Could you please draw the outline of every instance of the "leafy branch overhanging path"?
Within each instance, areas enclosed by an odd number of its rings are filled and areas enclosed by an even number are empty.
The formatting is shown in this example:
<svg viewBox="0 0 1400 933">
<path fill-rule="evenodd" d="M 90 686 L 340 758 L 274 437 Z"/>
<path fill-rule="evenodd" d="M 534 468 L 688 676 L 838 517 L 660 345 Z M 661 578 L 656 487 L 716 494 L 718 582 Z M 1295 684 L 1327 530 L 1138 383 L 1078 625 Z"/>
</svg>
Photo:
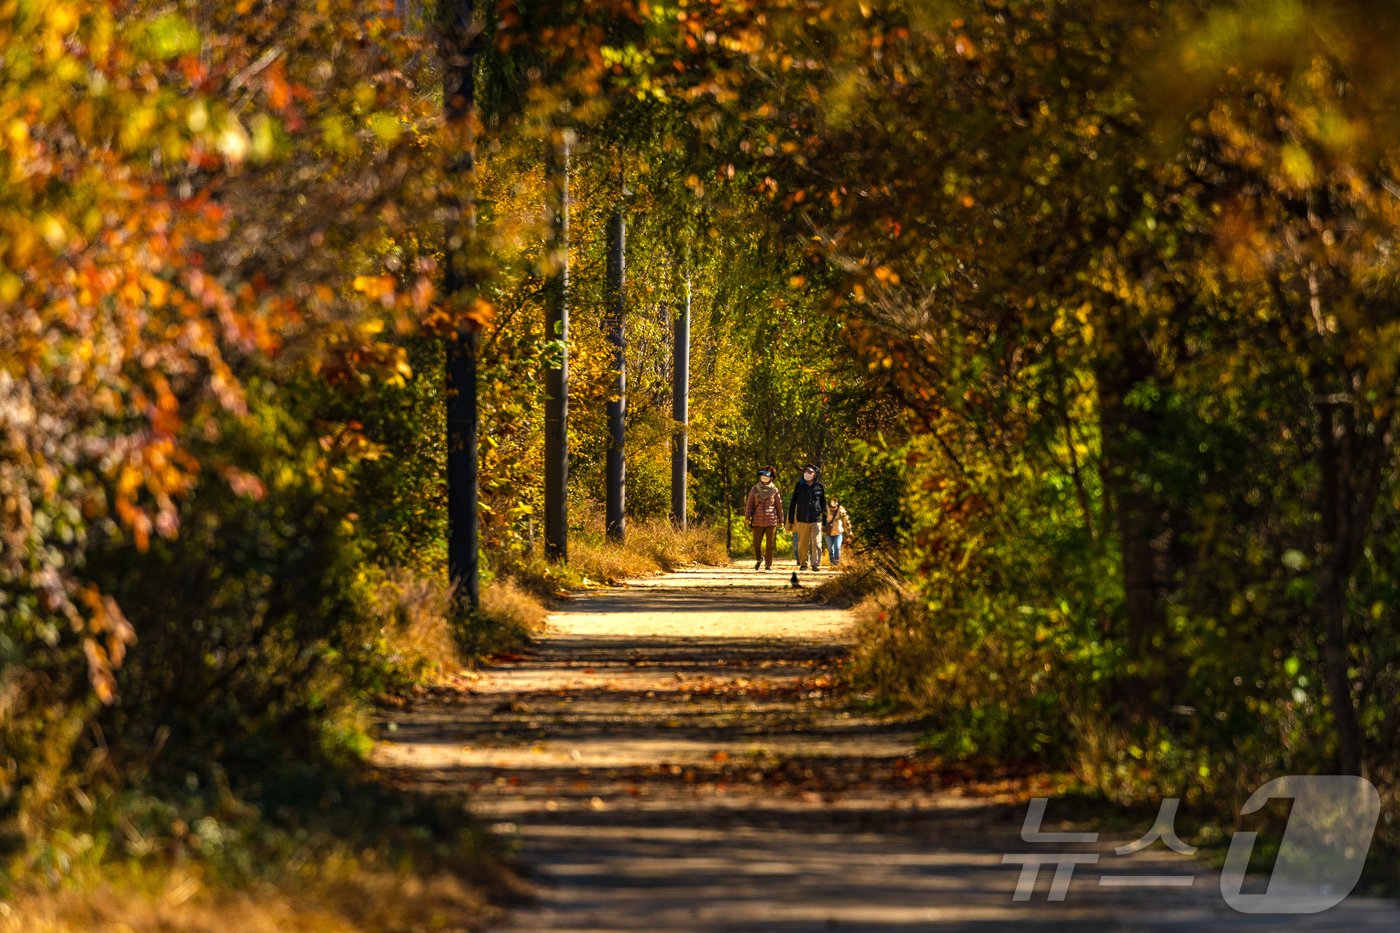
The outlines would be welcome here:
<svg viewBox="0 0 1400 933">
<path fill-rule="evenodd" d="M 1046 901 L 1054 866 L 1045 871 L 1028 904 L 1011 899 L 1021 868 L 1001 856 L 1036 850 L 1019 838 L 1027 796 L 1047 792 L 1034 778 L 996 781 L 940 767 L 916 749 L 918 731 L 910 724 L 857 711 L 833 677 L 846 647 L 847 613 L 808 603 L 788 587 L 788 573 L 758 573 L 740 566 L 689 570 L 570 600 L 533 651 L 493 668 L 465 691 L 435 698 L 395 715 L 376 754 L 380 764 L 410 786 L 467 792 L 476 814 L 519 841 L 523 858 L 534 874 L 536 902 L 504 918 L 500 930 L 712 933 L 830 931 L 990 930 L 1023 925 L 1036 929 L 1113 930 L 1196 929 L 1263 925 L 1270 929 L 1392 929 L 1395 905 L 1355 898 L 1322 916 L 1253 918 L 1231 912 L 1219 896 L 1218 875 L 1207 866 L 1154 847 L 1128 859 L 1111 853 L 1137 833 L 1103 832 L 1097 844 L 1048 847 L 1100 855 L 1099 863 L 1079 866 L 1063 903 Z M 1105 889 L 1100 875 L 1192 875 L 1189 889 Z"/>
</svg>

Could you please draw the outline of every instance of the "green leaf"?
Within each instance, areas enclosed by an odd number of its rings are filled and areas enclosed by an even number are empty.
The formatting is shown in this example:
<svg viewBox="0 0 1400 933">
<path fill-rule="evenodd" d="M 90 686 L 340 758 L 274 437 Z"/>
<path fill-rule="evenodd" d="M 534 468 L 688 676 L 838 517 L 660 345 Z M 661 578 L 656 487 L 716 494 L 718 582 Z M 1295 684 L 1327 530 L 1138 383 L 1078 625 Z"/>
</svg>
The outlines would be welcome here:
<svg viewBox="0 0 1400 933">
<path fill-rule="evenodd" d="M 148 25 L 145 38 L 148 54 L 158 59 L 168 59 L 196 53 L 200 50 L 202 42 L 198 29 L 183 16 L 173 12 L 159 16 Z"/>
</svg>

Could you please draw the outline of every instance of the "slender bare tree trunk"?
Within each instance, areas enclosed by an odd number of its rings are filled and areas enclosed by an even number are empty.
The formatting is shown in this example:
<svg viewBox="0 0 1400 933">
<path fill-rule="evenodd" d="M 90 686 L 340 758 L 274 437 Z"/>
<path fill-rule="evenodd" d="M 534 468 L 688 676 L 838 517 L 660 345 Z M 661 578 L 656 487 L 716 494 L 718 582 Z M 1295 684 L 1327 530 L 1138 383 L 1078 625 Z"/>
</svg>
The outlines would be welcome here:
<svg viewBox="0 0 1400 933">
<path fill-rule="evenodd" d="M 732 543 L 733 529 L 733 508 L 730 473 L 729 452 L 728 448 L 722 448 L 721 460 L 726 514 L 726 553 L 732 555 L 733 549 Z"/>
<path fill-rule="evenodd" d="M 607 331 L 612 353 L 613 388 L 607 406 L 609 437 L 606 454 L 606 497 L 605 522 L 607 537 L 620 543 L 625 537 L 625 498 L 626 464 L 625 455 L 627 372 L 625 322 L 625 253 L 626 223 L 619 190 L 619 203 L 609 219 L 607 230 L 607 266 L 606 270 L 607 314 Z"/>
<path fill-rule="evenodd" d="M 544 440 L 545 550 L 549 560 L 567 561 L 568 407 L 568 316 L 569 240 L 569 129 L 555 125 L 546 146 L 547 194 L 551 228 L 549 250 L 549 273 L 546 302 L 546 339 L 553 343 L 545 375 L 545 436 Z"/>
<path fill-rule="evenodd" d="M 479 326 L 472 320 L 459 321 L 446 349 L 446 400 L 449 578 L 471 609 L 479 608 L 478 471 L 478 445 L 479 423 L 477 375 L 480 340 Z M 476 220 L 475 137 L 474 129 L 475 81 L 472 42 L 473 0 L 452 0 L 443 12 L 442 55 L 444 70 L 444 116 L 459 149 L 448 173 L 457 183 L 445 241 L 444 293 L 448 301 L 461 306 L 460 296 L 474 292 L 478 285 L 475 260 Z"/>
<path fill-rule="evenodd" d="M 671 510 L 673 523 L 683 530 L 687 524 L 688 411 L 689 391 L 691 298 L 690 264 L 686 262 L 684 275 L 685 283 L 684 299 L 675 323 L 672 376 L 673 380 L 673 414 L 674 429 L 672 445 Z"/>
</svg>

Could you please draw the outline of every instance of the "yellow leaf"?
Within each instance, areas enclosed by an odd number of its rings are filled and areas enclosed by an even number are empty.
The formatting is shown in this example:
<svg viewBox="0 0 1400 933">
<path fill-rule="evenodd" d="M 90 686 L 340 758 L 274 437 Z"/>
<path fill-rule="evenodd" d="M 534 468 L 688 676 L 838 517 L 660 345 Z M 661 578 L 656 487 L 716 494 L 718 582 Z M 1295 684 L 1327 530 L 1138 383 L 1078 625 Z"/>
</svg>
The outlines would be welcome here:
<svg viewBox="0 0 1400 933">
<path fill-rule="evenodd" d="M 76 28 L 78 21 L 77 15 L 68 4 L 50 4 L 47 13 L 49 25 L 53 31 L 62 36 L 68 35 Z"/>
<path fill-rule="evenodd" d="M 62 224 L 53 214 L 45 214 L 40 221 L 40 232 L 49 247 L 56 251 L 61 249 L 67 243 L 67 236 Z"/>
<path fill-rule="evenodd" d="M 382 141 L 386 143 L 392 142 L 401 136 L 403 132 L 403 126 L 393 114 L 385 112 L 378 112 L 371 115 L 368 121 L 371 131 Z"/>
<path fill-rule="evenodd" d="M 235 163 L 242 162 L 247 155 L 250 145 L 249 137 L 237 119 L 231 118 L 225 126 L 219 137 L 217 145 L 219 150 L 226 158 Z"/>
</svg>

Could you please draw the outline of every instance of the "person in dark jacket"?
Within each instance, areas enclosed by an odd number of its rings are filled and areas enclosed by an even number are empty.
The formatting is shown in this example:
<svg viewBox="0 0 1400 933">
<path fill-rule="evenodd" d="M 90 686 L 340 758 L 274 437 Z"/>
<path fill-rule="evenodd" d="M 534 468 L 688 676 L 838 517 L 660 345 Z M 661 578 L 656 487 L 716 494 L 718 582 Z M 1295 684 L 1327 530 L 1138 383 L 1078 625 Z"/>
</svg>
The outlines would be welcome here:
<svg viewBox="0 0 1400 933">
<path fill-rule="evenodd" d="M 817 571 L 821 569 L 821 531 L 828 507 L 824 486 L 817 478 L 817 467 L 809 463 L 804 467 L 803 477 L 795 486 L 788 506 L 787 521 L 789 531 L 795 530 L 798 542 L 798 565 L 801 570 L 811 569 Z"/>
</svg>

